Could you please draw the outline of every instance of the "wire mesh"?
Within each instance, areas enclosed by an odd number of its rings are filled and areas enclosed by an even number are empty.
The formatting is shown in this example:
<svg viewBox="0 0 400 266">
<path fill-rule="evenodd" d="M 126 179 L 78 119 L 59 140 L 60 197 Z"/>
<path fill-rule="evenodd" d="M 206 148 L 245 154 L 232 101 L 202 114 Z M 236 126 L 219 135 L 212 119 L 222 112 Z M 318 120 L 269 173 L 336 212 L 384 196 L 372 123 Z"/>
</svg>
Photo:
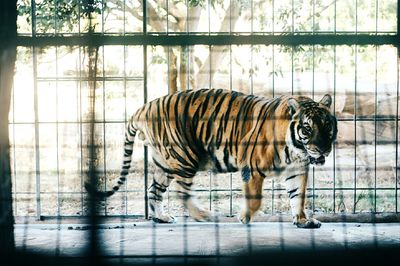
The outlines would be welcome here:
<svg viewBox="0 0 400 266">
<path fill-rule="evenodd" d="M 398 174 L 398 100 L 399 94 L 398 1 L 341 1 L 212 1 L 168 1 L 91 1 L 97 8 L 94 17 L 96 25 L 90 42 L 99 47 L 96 77 L 94 134 L 97 158 L 96 169 L 102 191 L 111 188 L 119 169 L 124 127 L 132 112 L 143 104 L 172 91 L 205 87 L 222 88 L 270 97 L 303 94 L 318 100 L 326 93 L 332 93 L 334 101 L 333 108 L 338 118 L 340 136 L 325 167 L 310 170 L 307 209 L 314 216 L 340 217 L 338 221 L 377 219 L 377 214 L 398 214 L 399 187 Z M 83 184 L 89 156 L 87 146 L 91 124 L 87 99 L 90 91 L 87 83 L 92 81 L 87 68 L 89 58 L 85 50 L 88 19 L 82 15 L 82 1 L 23 1 L 20 5 L 17 70 L 10 116 L 12 135 L 12 149 L 14 212 L 16 217 L 34 217 L 38 219 L 87 217 L 89 213 Z M 157 172 L 146 147 L 137 145 L 133 157 L 133 169 L 125 186 L 116 196 L 98 204 L 98 215 L 115 218 L 127 229 L 124 218 L 149 218 L 147 189 Z M 234 220 L 241 207 L 241 177 L 237 174 L 200 173 L 195 179 L 195 193 L 201 205 L 218 213 L 220 222 Z M 290 209 L 283 183 L 275 178 L 265 181 L 263 214 L 259 220 L 288 221 Z M 175 256 L 183 259 L 185 264 L 201 255 L 193 255 L 190 219 L 176 195 L 176 187 L 170 185 L 167 204 L 169 212 L 182 217 L 182 225 L 171 228 L 182 233 Z M 151 229 L 151 240 L 147 252 L 135 254 L 122 242 L 117 253 L 110 251 L 107 258 L 148 259 L 155 263 L 171 255 L 159 252 L 159 239 L 166 236 L 161 227 L 153 224 L 147 229 Z M 223 246 L 227 230 L 221 222 L 212 226 L 212 252 L 205 247 L 205 257 L 219 259 L 230 256 Z M 243 236 L 247 254 L 252 254 L 257 248 L 257 235 L 263 229 L 248 225 L 239 239 Z M 289 229 L 279 222 L 277 241 L 280 251 L 293 247 L 285 239 Z M 311 232 L 307 239 L 311 250 L 316 249 L 318 233 Z M 350 230 L 344 224 L 341 229 L 345 249 L 353 238 L 346 235 Z M 57 251 L 59 255 L 62 238 L 57 234 Z M 126 238 L 125 231 L 121 229 L 119 239 Z M 349 215 L 367 213 L 367 217 Z M 377 245 L 378 240 L 374 236 L 372 242 Z"/>
</svg>

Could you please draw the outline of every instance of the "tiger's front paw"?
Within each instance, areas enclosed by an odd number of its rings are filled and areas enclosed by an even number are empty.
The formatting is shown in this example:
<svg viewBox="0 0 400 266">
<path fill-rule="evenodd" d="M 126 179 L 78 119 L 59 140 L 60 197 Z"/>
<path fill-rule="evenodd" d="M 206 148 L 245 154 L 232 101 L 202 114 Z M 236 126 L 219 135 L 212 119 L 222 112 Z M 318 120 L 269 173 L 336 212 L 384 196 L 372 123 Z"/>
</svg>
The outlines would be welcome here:
<svg viewBox="0 0 400 266">
<path fill-rule="evenodd" d="M 310 229 L 315 228 L 319 228 L 321 227 L 321 223 L 317 220 L 313 218 L 308 218 L 310 219 L 304 218 L 300 218 L 296 216 L 293 220 L 293 224 L 294 224 L 299 228 L 306 228 Z"/>
<path fill-rule="evenodd" d="M 159 217 L 153 216 L 152 218 L 153 222 L 158 223 L 174 223 L 178 220 L 175 217 L 168 214 L 164 214 L 162 215 L 157 216 Z"/>
<path fill-rule="evenodd" d="M 240 212 L 238 216 L 239 221 L 244 224 L 248 224 L 250 223 L 252 219 L 251 215 L 248 211 L 244 210 Z"/>
</svg>

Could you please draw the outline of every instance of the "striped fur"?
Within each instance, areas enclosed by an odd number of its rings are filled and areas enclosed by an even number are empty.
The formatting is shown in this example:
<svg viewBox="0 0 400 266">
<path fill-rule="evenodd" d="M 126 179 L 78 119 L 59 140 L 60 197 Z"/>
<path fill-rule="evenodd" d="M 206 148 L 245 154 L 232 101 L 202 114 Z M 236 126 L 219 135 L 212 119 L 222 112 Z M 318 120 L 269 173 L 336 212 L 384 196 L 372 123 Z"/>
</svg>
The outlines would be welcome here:
<svg viewBox="0 0 400 266">
<path fill-rule="evenodd" d="M 133 144 L 136 134 L 152 151 L 154 163 L 165 173 L 155 178 L 149 190 L 149 202 L 153 219 L 157 222 L 175 222 L 174 218 L 164 211 L 162 205 L 163 195 L 174 178 L 179 185 L 179 192 L 193 218 L 202 221 L 211 219 L 210 213 L 197 206 L 191 192 L 193 178 L 198 171 L 211 169 L 217 173 L 241 171 L 244 176 L 245 207 L 238 218 L 244 223 L 248 223 L 260 206 L 263 180 L 266 176 L 286 175 L 289 188 L 288 193 L 291 201 L 304 197 L 305 188 L 295 183 L 304 184 L 309 163 L 323 164 L 325 156 L 327 156 L 336 137 L 336 119 L 328 112 L 332 99 L 328 94 L 318 103 L 306 97 L 289 97 L 285 96 L 269 99 L 232 91 L 203 89 L 201 90 L 181 92 L 156 99 L 137 110 L 128 123 L 125 139 L 123 165 L 118 182 L 111 191 L 95 193 L 103 197 L 113 195 L 125 181 L 130 167 Z M 294 220 L 305 223 L 310 222 L 301 210 L 294 212 Z M 292 209 L 304 208 L 304 199 Z"/>
</svg>

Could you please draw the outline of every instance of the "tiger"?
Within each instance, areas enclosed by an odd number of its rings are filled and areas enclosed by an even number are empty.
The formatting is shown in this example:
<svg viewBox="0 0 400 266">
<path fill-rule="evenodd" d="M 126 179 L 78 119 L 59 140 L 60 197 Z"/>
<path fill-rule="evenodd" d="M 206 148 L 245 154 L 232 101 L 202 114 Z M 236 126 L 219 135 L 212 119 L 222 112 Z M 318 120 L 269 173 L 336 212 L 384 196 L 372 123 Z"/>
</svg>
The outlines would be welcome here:
<svg viewBox="0 0 400 266">
<path fill-rule="evenodd" d="M 337 120 L 330 110 L 333 98 L 327 93 L 318 103 L 307 96 L 282 96 L 271 98 L 263 97 L 231 90 L 215 89 L 198 89 L 178 92 L 158 98 L 142 106 L 131 116 L 126 126 L 123 161 L 118 182 L 110 191 L 98 191 L 92 188 L 88 182 L 85 186 L 87 190 L 102 198 L 111 196 L 125 183 L 131 164 L 131 156 L 136 135 L 152 152 L 152 161 L 164 173 L 153 178 L 152 184 L 148 189 L 148 199 L 150 216 L 155 223 L 174 223 L 177 219 L 163 209 L 163 196 L 174 179 L 178 185 L 177 192 L 189 214 L 195 221 L 213 221 L 215 215 L 198 205 L 192 191 L 193 178 L 197 172 L 210 170 L 216 173 L 231 173 L 240 171 L 243 181 L 244 205 L 238 216 L 239 221 L 245 224 L 250 223 L 261 206 L 264 179 L 276 177 L 284 178 L 294 224 L 300 228 L 318 228 L 322 225 L 318 220 L 307 216 L 305 210 L 307 179 L 310 165 L 324 165 L 326 156 L 330 154 L 337 135 Z"/>
</svg>

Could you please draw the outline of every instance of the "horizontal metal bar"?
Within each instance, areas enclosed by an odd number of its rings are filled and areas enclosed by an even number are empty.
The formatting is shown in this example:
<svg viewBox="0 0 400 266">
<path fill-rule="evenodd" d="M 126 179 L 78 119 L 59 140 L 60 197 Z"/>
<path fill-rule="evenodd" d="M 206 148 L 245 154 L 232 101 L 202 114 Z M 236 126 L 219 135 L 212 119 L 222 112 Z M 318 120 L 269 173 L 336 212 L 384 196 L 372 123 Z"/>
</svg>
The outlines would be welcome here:
<svg viewBox="0 0 400 266">
<path fill-rule="evenodd" d="M 68 195 L 69 194 L 77 194 L 75 195 L 87 194 L 87 192 L 76 192 L 78 191 L 70 192 L 62 192 L 64 191 L 56 192 L 45 192 L 43 191 L 39 194 L 50 195 L 52 194 L 55 195 L 61 194 L 60 195 L 64 194 Z M 126 193 L 124 192 L 131 193 L 141 193 L 144 191 L 140 189 L 141 190 L 137 189 L 139 190 L 123 190 L 116 192 L 116 194 L 121 193 Z M 21 195 L 19 194 L 26 195 L 31 195 L 36 193 L 34 192 L 25 192 L 20 191 L 16 192 L 12 192 L 12 194 Z"/>
<path fill-rule="evenodd" d="M 340 122 L 352 122 L 356 121 L 365 122 L 376 122 L 374 121 L 380 122 L 384 121 L 387 122 L 391 122 L 400 121 L 400 116 L 397 120 L 395 116 L 378 116 L 376 117 L 363 117 L 349 118 L 345 118 L 337 117 L 337 121 Z M 62 124 L 87 124 L 90 122 L 88 121 L 80 121 L 76 120 L 76 121 L 40 121 L 36 122 L 39 124 L 57 124 L 55 123 Z M 94 121 L 94 123 L 106 123 L 104 124 L 111 123 L 113 124 L 118 123 L 126 123 L 126 121 L 122 120 L 104 120 L 102 121 Z M 26 121 L 27 122 L 9 122 L 9 125 L 25 125 L 34 124 L 34 122 L 30 122 Z"/>
<path fill-rule="evenodd" d="M 230 35 L 226 34 L 206 35 L 195 35 L 191 34 L 179 35 L 160 35 L 140 34 L 129 36 L 111 36 L 96 34 L 88 36 L 17 36 L 17 46 L 77 46 L 92 45 L 96 46 L 109 45 L 155 45 L 176 46 L 199 45 L 243 45 L 247 44 L 258 45 L 287 45 L 291 46 L 302 45 L 391 45 L 398 46 L 400 42 L 400 35 L 379 35 L 375 34 L 308 34 L 272 35 Z"/>
<path fill-rule="evenodd" d="M 194 192 L 231 192 L 229 191 L 236 192 L 240 192 L 243 190 L 238 188 L 239 189 L 231 189 L 233 190 L 227 189 L 194 189 L 190 191 Z M 323 188 L 316 187 L 314 188 L 307 188 L 307 190 L 312 191 L 314 190 L 319 191 L 333 191 L 332 187 L 327 188 L 329 187 Z M 286 191 L 286 188 L 264 188 L 263 191 Z M 349 190 L 354 191 L 354 187 L 350 187 L 346 188 L 335 187 L 335 190 L 341 190 L 345 191 Z M 383 187 L 381 188 L 376 188 L 377 191 L 381 190 L 383 191 L 394 190 L 392 191 L 397 190 L 394 188 Z M 375 190 L 374 186 L 369 188 L 362 187 L 357 187 L 356 190 Z M 180 192 L 177 190 L 169 190 L 169 192 Z"/>
<path fill-rule="evenodd" d="M 37 80 L 38 82 L 61 81 L 72 81 L 77 82 L 81 81 L 85 82 L 93 80 L 88 77 L 75 76 L 72 76 L 68 77 L 38 77 Z M 143 77 L 127 76 L 111 76 L 99 77 L 95 78 L 99 81 L 143 81 Z"/>
<path fill-rule="evenodd" d="M 226 188 L 228 189 L 193 189 L 192 192 L 240 192 L 243 190 L 240 188 L 230 190 L 232 189 Z M 394 192 L 397 188 L 389 187 L 380 187 L 375 189 L 374 187 L 357 187 L 356 190 L 369 190 L 384 191 L 388 191 L 393 190 Z M 319 191 L 333 191 L 333 187 L 327 187 L 323 188 L 319 187 L 313 188 L 307 188 L 307 190 L 312 191 L 312 190 Z M 354 191 L 354 187 L 335 187 L 335 191 Z M 116 196 L 119 193 L 143 193 L 143 190 L 134 190 L 126 191 L 123 190 L 116 192 Z M 264 188 L 263 191 L 286 191 L 286 188 Z M 12 195 L 35 195 L 35 192 L 13 192 Z M 59 192 L 60 196 L 62 194 L 81 194 L 81 192 Z M 57 195 L 58 192 L 41 192 L 41 194 L 51 195 L 52 194 Z M 178 190 L 169 190 L 169 192 L 175 193 Z M 87 194 L 87 192 L 83 192 L 83 194 Z M 398 187 L 397 190 L 400 190 Z"/>
</svg>

